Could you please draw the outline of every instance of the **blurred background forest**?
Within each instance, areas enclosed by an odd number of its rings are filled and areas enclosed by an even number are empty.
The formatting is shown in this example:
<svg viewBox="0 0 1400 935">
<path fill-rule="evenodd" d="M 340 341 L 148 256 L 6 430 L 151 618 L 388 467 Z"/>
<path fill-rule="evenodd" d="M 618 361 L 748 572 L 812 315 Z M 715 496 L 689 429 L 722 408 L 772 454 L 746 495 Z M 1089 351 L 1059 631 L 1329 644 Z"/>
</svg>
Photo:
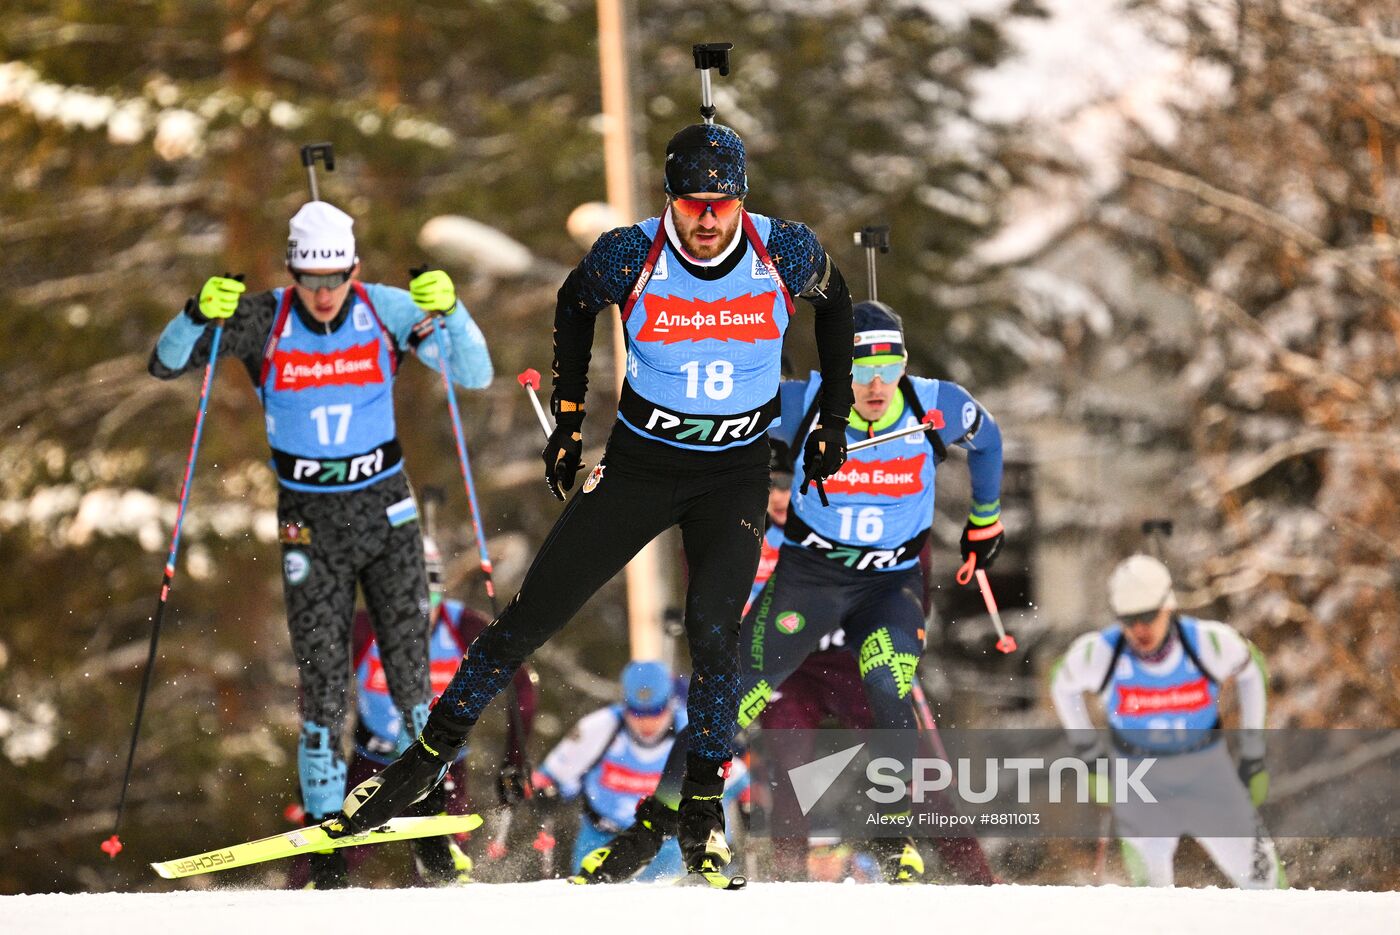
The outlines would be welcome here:
<svg viewBox="0 0 1400 935">
<path fill-rule="evenodd" d="M 1378 0 L 635 0 L 627 16 L 641 216 L 660 209 L 660 155 L 670 134 L 696 118 L 692 42 L 733 41 L 734 73 L 716 81 L 719 115 L 749 142 L 752 210 L 811 223 L 862 298 L 864 261 L 850 234 L 864 224 L 890 223 L 894 248 L 881 262 L 880 296 L 905 315 L 914 372 L 964 382 L 999 420 L 1008 439 L 1007 550 L 993 573 L 1024 651 L 1010 660 L 994 654 L 978 601 L 950 584 L 967 491 L 959 463 L 943 471 L 935 541 L 936 617 L 924 676 L 943 724 L 1051 725 L 1043 675 L 1074 634 L 1107 622 L 1102 580 L 1114 561 L 1140 546 L 1142 519 L 1173 517 L 1168 553 L 1185 608 L 1234 623 L 1262 648 L 1272 667 L 1270 726 L 1396 727 L 1400 719 L 1398 371 L 1400 356 L 1400 10 Z M 558 510 L 540 482 L 537 429 L 512 375 L 547 365 L 554 290 L 582 253 L 564 227 L 576 205 L 604 199 L 596 7 L 585 0 L 9 0 L 0 10 L 0 710 L 0 893 L 158 888 L 143 862 L 284 829 L 283 807 L 295 800 L 295 677 L 282 614 L 274 498 L 259 407 L 241 368 L 224 366 L 217 378 L 123 832 L 128 851 L 112 862 L 96 846 L 109 832 L 198 390 L 195 379 L 160 383 L 145 371 L 159 329 L 211 273 L 241 271 L 255 290 L 281 283 L 287 219 L 306 197 L 298 146 L 331 139 L 339 159 L 321 194 L 354 215 L 365 279 L 401 285 L 424 257 L 445 265 L 487 336 L 499 377 L 487 391 L 460 394 L 499 584 L 509 594 Z M 537 759 L 577 717 L 608 700 L 627 653 L 623 590 L 615 582 L 538 658 L 544 715 L 531 752 Z M 485 606 L 440 383 L 430 370 L 412 365 L 398 383 L 400 428 L 413 481 L 445 488 L 452 594 Z M 1400 851 L 1391 841 L 1280 841 L 1293 885 L 1393 889 L 1400 881 Z M 1082 881 L 1093 841 L 997 853 L 1009 880 Z M 419 230 L 443 214 L 466 215 L 523 246 L 484 256 L 427 253 Z M 798 323 L 789 343 L 799 369 L 815 364 L 809 330 Z M 585 443 L 600 446 L 608 419 L 594 405 Z M 494 708 L 478 749 L 492 751 L 502 718 Z M 600 338 L 594 373 L 610 364 Z"/>
</svg>

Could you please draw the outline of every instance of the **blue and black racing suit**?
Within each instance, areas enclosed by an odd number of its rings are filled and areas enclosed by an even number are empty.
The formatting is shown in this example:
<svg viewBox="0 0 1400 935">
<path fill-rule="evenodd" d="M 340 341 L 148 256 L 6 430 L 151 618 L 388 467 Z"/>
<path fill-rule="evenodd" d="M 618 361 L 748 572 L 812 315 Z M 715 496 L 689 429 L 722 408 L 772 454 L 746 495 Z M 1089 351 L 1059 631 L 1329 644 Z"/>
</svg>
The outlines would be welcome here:
<svg viewBox="0 0 1400 935">
<path fill-rule="evenodd" d="M 316 322 L 289 287 L 243 296 L 224 328 L 218 354 L 242 361 L 263 404 L 272 465 L 279 480 L 278 520 L 283 556 L 283 585 L 291 638 L 301 680 L 302 728 L 297 757 L 304 810 L 316 820 L 337 812 L 345 794 L 346 766 L 339 752 L 351 666 L 351 632 L 357 584 L 363 589 L 393 701 L 407 723 L 421 725 L 427 717 L 429 602 L 417 506 L 404 472 L 391 392 L 398 366 L 409 349 L 436 367 L 438 346 L 424 325 L 424 316 L 404 289 L 353 280 L 344 305 L 329 323 Z M 192 303 L 166 326 L 149 361 L 151 374 L 169 380 L 208 361 L 212 330 Z M 492 380 L 492 366 L 482 333 L 461 305 L 444 319 L 452 380 L 466 388 L 482 388 Z"/>
<path fill-rule="evenodd" d="M 794 490 L 776 567 L 744 617 L 739 639 L 741 680 L 737 724 L 746 727 L 762 712 L 775 691 L 834 630 L 844 630 L 846 644 L 855 649 L 861 679 L 877 729 L 916 728 L 909 697 L 924 642 L 924 574 L 918 559 L 933 520 L 935 472 L 950 445 L 967 449 L 973 496 L 972 514 L 979 523 L 994 523 L 999 516 L 1003 453 L 1000 429 L 988 413 L 957 383 L 906 376 L 881 420 L 871 425 L 851 411 L 847 436 L 848 444 L 916 425 L 930 412 L 935 429 L 853 452 L 842 469 L 824 482 L 831 507 L 821 507 L 816 489 Z M 815 419 L 821 377 L 814 373 L 808 380 L 784 382 L 781 392 L 782 421 L 770 433 L 796 452 L 795 476 L 802 476 L 802 442 Z M 676 743 L 656 795 L 662 802 L 674 799 L 682 776 L 688 731 Z"/>
<path fill-rule="evenodd" d="M 527 573 L 518 594 L 471 648 L 454 680 L 434 709 L 422 738 L 432 746 L 457 746 L 518 665 L 562 626 L 647 543 L 669 527 L 679 526 L 688 562 L 685 625 L 693 666 L 688 708 L 698 757 L 711 762 L 730 760 L 740 691 L 737 644 L 740 620 L 759 557 L 769 481 L 769 447 L 764 435 L 777 416 L 782 339 L 796 311 L 791 296 L 806 298 L 813 305 L 822 370 L 831 380 L 818 409 L 843 421 L 850 409 L 851 304 L 844 280 L 807 226 L 744 212 L 732 242 L 714 261 L 693 262 L 661 218 L 604 233 L 559 290 L 555 319 L 555 398 L 582 407 L 596 317 L 607 305 L 619 305 L 627 330 L 627 373 L 618 415 L 604 456 L 569 502 Z"/>
</svg>

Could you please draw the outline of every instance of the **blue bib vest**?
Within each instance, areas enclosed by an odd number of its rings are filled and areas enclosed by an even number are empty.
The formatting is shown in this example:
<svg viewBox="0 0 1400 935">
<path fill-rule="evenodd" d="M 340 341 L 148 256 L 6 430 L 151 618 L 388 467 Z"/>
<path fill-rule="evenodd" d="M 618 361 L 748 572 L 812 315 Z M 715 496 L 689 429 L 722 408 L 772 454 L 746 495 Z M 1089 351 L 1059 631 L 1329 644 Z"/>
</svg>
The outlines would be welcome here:
<svg viewBox="0 0 1400 935">
<path fill-rule="evenodd" d="M 355 663 L 357 721 L 355 741 L 357 753 L 380 763 L 387 763 L 395 759 L 402 718 L 390 695 L 377 642 L 371 639 Z M 460 602 L 448 600 L 442 604 L 440 617 L 431 634 L 429 646 L 431 693 L 435 697 L 441 694 L 453 678 L 465 649 L 458 641 L 456 634 L 463 606 Z M 465 748 L 458 756 L 466 756 Z"/>
<path fill-rule="evenodd" d="M 747 240 L 747 253 L 726 276 L 711 282 L 692 276 L 669 244 L 661 218 L 648 219 L 638 226 L 654 239 L 645 264 L 621 311 L 627 338 L 627 372 L 618 417 L 637 434 L 683 449 L 714 451 L 749 444 L 762 435 L 777 416 L 777 397 L 783 336 L 793 313 L 792 300 L 763 244 L 773 224 L 767 217 L 742 212 L 742 236 Z"/>
<path fill-rule="evenodd" d="M 398 360 L 394 344 L 361 283 L 355 282 L 348 316 L 338 329 L 328 334 L 312 331 L 292 309 L 293 289 L 274 290 L 279 307 L 264 352 L 259 392 L 265 412 L 267 434 L 280 484 L 291 489 L 314 492 L 358 490 L 402 469 L 401 450 L 397 439 L 392 388 Z"/>
<path fill-rule="evenodd" d="M 582 777 L 583 806 L 596 827 L 622 829 L 634 822 L 637 805 L 641 798 L 654 792 L 658 785 L 676 735 L 687 726 L 687 717 L 684 707 L 677 708 L 671 730 L 654 745 L 644 747 L 634 741 L 624 726 L 622 705 L 615 705 L 611 707 L 618 722 L 618 729 L 597 761 Z"/>
<path fill-rule="evenodd" d="M 851 453 L 840 471 L 823 482 L 831 505 L 823 508 L 814 486 L 804 494 L 794 485 L 785 542 L 824 554 L 827 558 L 857 570 L 896 571 L 914 567 L 932 524 L 937 454 L 926 433 L 919 433 Z M 915 409 L 936 410 L 939 381 L 920 380 L 914 391 L 920 395 L 917 408 L 906 397 L 904 413 L 876 436 L 920 424 Z M 820 380 L 812 379 L 803 401 L 804 411 L 810 411 L 820 389 Z M 804 477 L 804 451 L 795 449 L 795 478 Z M 848 445 L 868 436 L 854 429 L 847 429 Z M 798 429 L 804 438 L 812 426 Z"/>
<path fill-rule="evenodd" d="M 1198 621 L 1182 615 L 1176 637 L 1183 645 L 1176 664 L 1169 672 L 1153 675 L 1131 651 L 1115 649 L 1115 660 L 1108 675 L 1104 690 L 1107 719 L 1117 746 L 1131 753 L 1181 753 L 1204 748 L 1217 740 L 1215 731 L 1220 725 L 1218 683 L 1201 666 L 1195 651 L 1200 637 Z M 1116 648 L 1123 637 L 1120 626 L 1115 624 L 1102 631 L 1103 638 Z"/>
</svg>

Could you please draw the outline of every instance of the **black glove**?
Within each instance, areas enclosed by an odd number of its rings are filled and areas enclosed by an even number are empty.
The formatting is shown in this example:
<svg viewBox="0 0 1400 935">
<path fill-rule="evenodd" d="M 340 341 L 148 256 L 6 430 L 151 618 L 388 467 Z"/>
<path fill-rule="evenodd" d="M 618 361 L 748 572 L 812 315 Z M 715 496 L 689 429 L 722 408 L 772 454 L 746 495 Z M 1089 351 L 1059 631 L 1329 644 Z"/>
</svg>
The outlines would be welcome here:
<svg viewBox="0 0 1400 935">
<path fill-rule="evenodd" d="M 582 444 L 581 427 L 584 414 L 580 407 L 571 412 L 555 412 L 556 424 L 541 455 L 545 465 L 545 479 L 550 492 L 560 501 L 565 500 L 565 493 L 571 489 L 577 474 L 582 467 Z"/>
<path fill-rule="evenodd" d="M 805 440 L 803 453 L 804 475 L 801 491 L 804 495 L 813 480 L 817 483 L 818 493 L 824 506 L 829 505 L 821 480 L 838 472 L 846 460 L 846 420 L 837 420 L 824 415 L 823 424 L 812 430 Z"/>
<path fill-rule="evenodd" d="M 1004 528 L 1000 520 L 985 526 L 977 526 L 969 519 L 965 526 L 960 539 L 960 552 L 965 564 L 973 554 L 976 558 L 973 568 L 989 569 L 1001 550 L 1004 539 Z"/>
<path fill-rule="evenodd" d="M 496 779 L 497 790 L 500 803 L 507 806 L 517 804 L 531 797 L 533 792 L 529 779 L 519 766 L 511 765 L 505 765 L 498 773 Z"/>
</svg>

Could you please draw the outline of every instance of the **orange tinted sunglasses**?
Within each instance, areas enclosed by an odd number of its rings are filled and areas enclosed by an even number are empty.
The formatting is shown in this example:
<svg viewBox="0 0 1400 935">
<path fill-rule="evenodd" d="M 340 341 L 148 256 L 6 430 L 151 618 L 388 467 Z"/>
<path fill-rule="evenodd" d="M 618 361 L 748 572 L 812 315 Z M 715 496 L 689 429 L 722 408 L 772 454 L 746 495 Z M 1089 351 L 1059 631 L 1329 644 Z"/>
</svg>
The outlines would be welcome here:
<svg viewBox="0 0 1400 935">
<path fill-rule="evenodd" d="M 672 202 L 676 209 L 681 215 L 693 219 L 699 219 L 707 210 L 720 222 L 726 221 L 737 212 L 742 203 L 742 198 L 728 198 L 713 200 L 682 198 L 676 197 Z"/>
</svg>

